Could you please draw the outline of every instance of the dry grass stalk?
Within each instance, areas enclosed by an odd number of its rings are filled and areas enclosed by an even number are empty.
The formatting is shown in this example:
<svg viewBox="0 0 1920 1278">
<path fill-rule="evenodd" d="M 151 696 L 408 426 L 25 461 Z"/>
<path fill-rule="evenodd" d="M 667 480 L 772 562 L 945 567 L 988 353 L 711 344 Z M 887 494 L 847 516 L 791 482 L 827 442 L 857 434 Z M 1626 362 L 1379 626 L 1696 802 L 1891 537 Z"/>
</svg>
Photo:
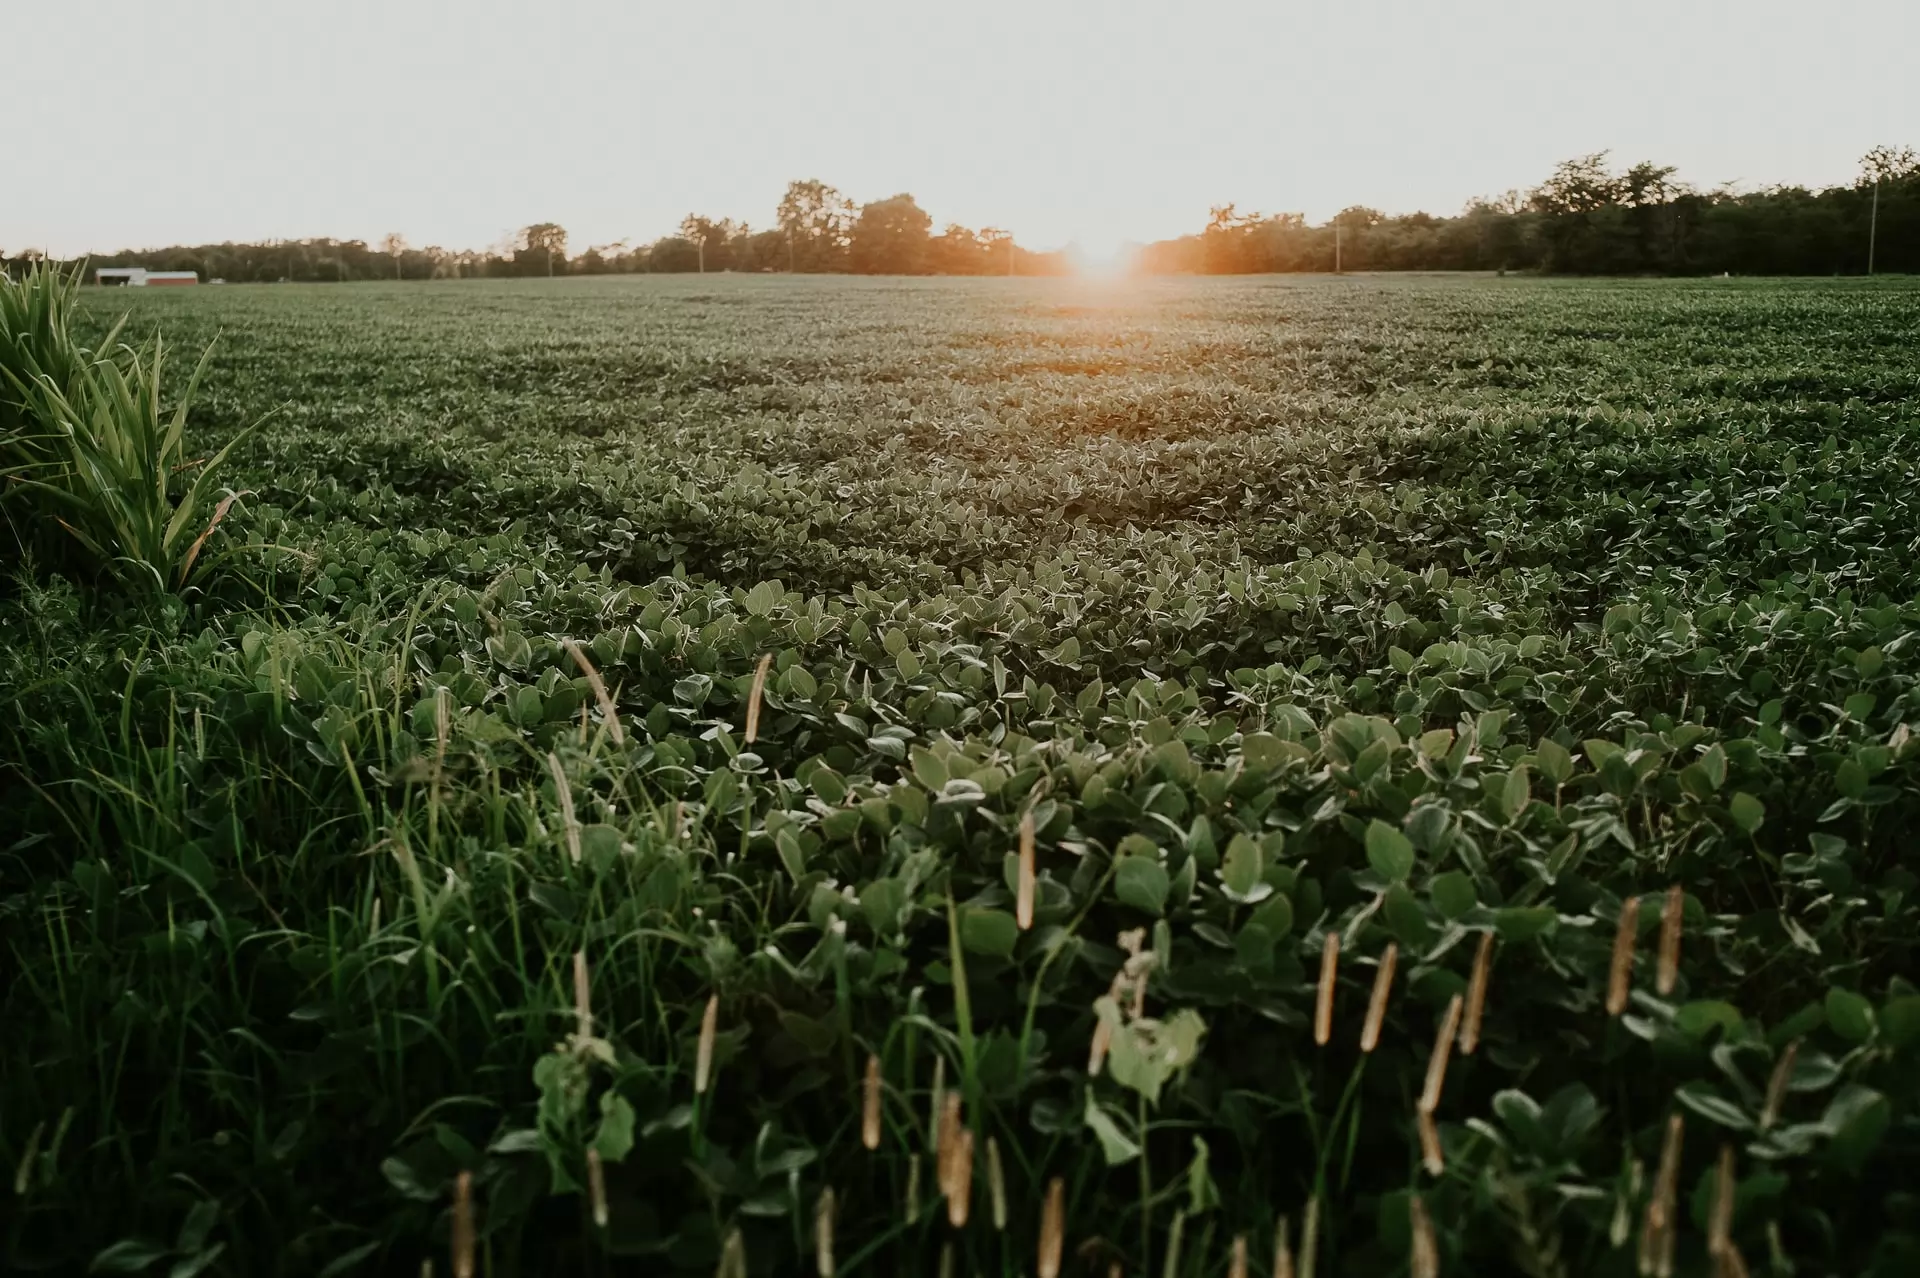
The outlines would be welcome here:
<svg viewBox="0 0 1920 1278">
<path fill-rule="evenodd" d="M 1432 1052 L 1419 1107 L 1421 1111 L 1430 1114 L 1437 1110 L 1443 1090 L 1452 1047 L 1458 1032 L 1463 1010 L 1463 998 L 1456 994 L 1450 1002 Z"/>
<path fill-rule="evenodd" d="M 882 1073 L 880 1059 L 876 1053 L 869 1057 L 866 1069 L 863 1090 L 862 1121 L 862 1144 L 869 1151 L 878 1150 L 882 1133 Z"/>
<path fill-rule="evenodd" d="M 696 1053 L 694 1088 L 696 1095 L 704 1095 L 710 1085 L 714 1044 L 717 1026 L 718 998 L 716 994 L 710 996 L 704 1012 Z"/>
<path fill-rule="evenodd" d="M 1676 884 L 1669 889 L 1664 901 L 1657 967 L 1656 990 L 1663 997 L 1670 995 L 1677 983 L 1684 914 L 1685 893 L 1682 887 Z"/>
<path fill-rule="evenodd" d="M 1389 942 L 1379 962 L 1360 1041 L 1360 1051 L 1370 1054 L 1377 1046 L 1386 1010 L 1397 963 L 1398 946 Z"/>
<path fill-rule="evenodd" d="M 593 1023 L 590 1000 L 590 975 L 584 951 L 577 951 L 573 959 L 574 1008 L 576 1017 L 576 1034 L 579 1039 L 584 1040 L 592 1037 Z"/>
<path fill-rule="evenodd" d="M 1460 1039 L 1460 1049 L 1464 1055 L 1472 1055 L 1477 1048 L 1480 1036 L 1494 944 L 1494 934 L 1490 931 L 1482 934 L 1471 971 L 1465 1016 Z"/>
<path fill-rule="evenodd" d="M 1415 1193 L 1409 1199 L 1409 1211 L 1411 1235 L 1410 1278 L 1439 1278 L 1439 1255 L 1437 1241 L 1432 1221 L 1421 1196 Z"/>
<path fill-rule="evenodd" d="M 1800 1042 L 1794 1039 L 1784 1050 L 1770 1077 L 1759 1127 L 1764 1131 L 1771 1128 L 1778 1119 L 1793 1074 Z"/>
<path fill-rule="evenodd" d="M 596 1227 L 602 1229 L 608 1228 L 610 1216 L 606 1194 L 603 1161 L 597 1148 L 589 1147 L 586 1156 L 590 1202 L 593 1220 Z"/>
<path fill-rule="evenodd" d="M 1677 1178 L 1684 1133 L 1684 1119 L 1677 1113 L 1670 1116 L 1652 1196 L 1647 1207 L 1641 1238 L 1639 1271 L 1650 1278 L 1671 1278 L 1676 1236 L 1675 1206 L 1677 1197 Z"/>
<path fill-rule="evenodd" d="M 1734 1149 L 1730 1143 L 1723 1143 L 1718 1160 L 1714 1197 L 1709 1220 L 1708 1254 L 1718 1260 L 1731 1245 L 1731 1231 L 1735 1204 L 1736 1176 Z"/>
<path fill-rule="evenodd" d="M 970 1128 L 961 1127 L 956 1130 L 953 1143 L 954 1151 L 950 1158 L 949 1183 L 947 1187 L 948 1221 L 951 1227 L 957 1229 L 964 1228 L 968 1221 L 970 1210 L 971 1189 L 973 1180 L 974 1134 Z"/>
<path fill-rule="evenodd" d="M 1320 1203 L 1317 1193 L 1308 1199 L 1303 1220 L 1302 1237 L 1298 1255 L 1297 1278 L 1313 1278 L 1317 1257 Z"/>
<path fill-rule="evenodd" d="M 1064 1240 L 1064 1179 L 1055 1176 L 1049 1184 L 1043 1210 L 1038 1248 L 1037 1271 L 1039 1278 L 1058 1278 L 1060 1273 Z"/>
<path fill-rule="evenodd" d="M 1245 1235 L 1236 1235 L 1232 1241 L 1229 1265 L 1229 1278 L 1249 1278 L 1248 1243 Z"/>
<path fill-rule="evenodd" d="M 1749 1271 L 1742 1254 L 1737 1245 L 1729 1241 L 1723 1250 L 1715 1259 L 1715 1278 L 1749 1278 Z"/>
<path fill-rule="evenodd" d="M 1004 1232 L 1008 1222 L 1007 1198 L 1001 1157 L 996 1140 L 989 1135 L 986 1143 L 988 1174 L 993 1226 L 996 1231 Z"/>
<path fill-rule="evenodd" d="M 1283 1215 L 1277 1223 L 1275 1233 L 1272 1278 L 1295 1278 L 1294 1259 L 1291 1245 L 1290 1230 L 1290 1219 Z"/>
<path fill-rule="evenodd" d="M 475 1232 L 472 1202 L 472 1174 L 462 1170 L 456 1180 L 450 1232 L 451 1271 L 455 1278 L 472 1278 L 475 1271 Z"/>
<path fill-rule="evenodd" d="M 1445 1167 L 1444 1151 L 1433 1115 L 1425 1110 L 1416 1110 L 1416 1125 L 1422 1152 L 1423 1167 L 1429 1175 L 1437 1177 L 1444 1173 Z"/>
<path fill-rule="evenodd" d="M 577 819 L 571 789 L 564 770 L 556 754 L 549 752 L 547 760 L 561 810 L 565 837 L 570 861 L 577 865 L 581 859 L 580 827 Z"/>
<path fill-rule="evenodd" d="M 744 739 L 747 744 L 753 744 L 757 740 L 760 713 L 763 691 L 773 654 L 768 653 L 763 655 L 757 666 L 751 687 L 747 711 Z"/>
<path fill-rule="evenodd" d="M 827 1187 L 820 1193 L 816 1206 L 814 1225 L 816 1271 L 820 1278 L 832 1278 L 836 1271 L 834 1241 L 835 1194 L 831 1187 Z"/>
<path fill-rule="evenodd" d="M 1019 849 L 1016 906 L 1016 920 L 1019 929 L 1024 931 L 1032 928 L 1035 886 L 1035 834 L 1032 813 L 1023 814 L 1019 827 Z"/>
<path fill-rule="evenodd" d="M 910 1221 L 917 1220 L 920 1211 L 921 1185 L 921 1156 L 913 1153 L 909 1158 L 904 1207 L 906 1219 Z"/>
<path fill-rule="evenodd" d="M 1340 942 L 1338 933 L 1329 929 L 1325 939 L 1316 1002 L 1315 1025 L 1315 1040 L 1317 1045 L 1324 1046 L 1330 1041 L 1334 989 L 1337 976 Z"/>
<path fill-rule="evenodd" d="M 615 745 L 625 745 L 625 735 L 617 710 L 599 673 L 577 642 L 569 639 L 563 642 L 566 650 L 587 679 L 607 725 L 609 734 Z"/>
<path fill-rule="evenodd" d="M 443 763 L 450 742 L 451 726 L 451 691 L 444 685 L 437 685 L 434 691 L 434 703 L 436 746 L 436 763 Z"/>
<path fill-rule="evenodd" d="M 1636 896 L 1627 899 L 1621 906 L 1611 958 L 1609 985 L 1606 1006 L 1609 1017 L 1617 1017 L 1623 1013 L 1627 1005 L 1630 990 L 1634 950 L 1637 938 L 1640 898 Z"/>
<path fill-rule="evenodd" d="M 194 563 L 205 543 L 239 497 L 249 494 L 230 491 L 218 504 L 208 525 L 192 544 L 179 570 L 178 579 L 182 584 L 186 581 Z"/>
</svg>

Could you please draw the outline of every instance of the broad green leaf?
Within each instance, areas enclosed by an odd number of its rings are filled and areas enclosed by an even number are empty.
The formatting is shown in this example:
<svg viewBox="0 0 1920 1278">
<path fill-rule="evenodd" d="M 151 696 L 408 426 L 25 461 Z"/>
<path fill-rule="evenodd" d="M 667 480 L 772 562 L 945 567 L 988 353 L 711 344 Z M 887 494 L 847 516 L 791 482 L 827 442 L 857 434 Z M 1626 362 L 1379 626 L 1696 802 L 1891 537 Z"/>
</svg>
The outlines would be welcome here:
<svg viewBox="0 0 1920 1278">
<path fill-rule="evenodd" d="M 1689 1109 L 1712 1122 L 1736 1131 L 1748 1131 L 1753 1129 L 1754 1123 L 1744 1110 L 1724 1097 L 1708 1084 L 1696 1082 L 1683 1085 L 1674 1093 L 1675 1099 Z"/>
<path fill-rule="evenodd" d="M 968 952 L 1000 958 L 1011 957 L 1018 939 L 1019 933 L 1017 922 L 1013 915 L 1002 911 L 969 907 L 960 913 L 960 933 L 963 945 Z"/>
<path fill-rule="evenodd" d="M 1550 907 L 1537 906 L 1533 907 L 1505 907 L 1494 912 L 1495 927 L 1502 940 L 1509 942 L 1523 942 L 1542 935 L 1555 926 L 1558 918 L 1556 911 Z"/>
<path fill-rule="evenodd" d="M 1120 901 L 1136 909 L 1157 916 L 1163 912 L 1171 885 L 1167 871 L 1156 859 L 1144 856 L 1126 856 L 1117 863 L 1115 874 L 1115 892 Z"/>
<path fill-rule="evenodd" d="M 1365 838 L 1368 861 L 1375 873 L 1390 881 L 1403 881 L 1411 874 L 1415 863 L 1415 851 L 1411 842 L 1397 829 L 1376 818 L 1367 827 Z"/>
<path fill-rule="evenodd" d="M 1219 870 L 1224 894 L 1235 903 L 1250 904 L 1262 900 L 1273 892 L 1272 886 L 1264 881 L 1265 859 L 1261 845 L 1243 833 L 1236 833 L 1230 841 Z"/>
<path fill-rule="evenodd" d="M 1760 800 L 1743 791 L 1736 791 L 1729 802 L 1729 812 L 1736 825 L 1744 832 L 1750 834 L 1759 828 L 1765 818 L 1765 809 Z"/>
<path fill-rule="evenodd" d="M 1868 1000 L 1859 994 L 1836 987 L 1828 989 L 1825 1001 L 1825 1007 L 1828 1023 L 1835 1033 L 1848 1042 L 1863 1043 L 1873 1036 L 1875 1020 L 1872 1006 Z"/>
<path fill-rule="evenodd" d="M 1470 876 L 1460 871 L 1448 871 L 1435 876 L 1429 884 L 1429 893 L 1436 910 L 1447 920 L 1459 919 L 1477 904 L 1477 892 Z"/>
</svg>

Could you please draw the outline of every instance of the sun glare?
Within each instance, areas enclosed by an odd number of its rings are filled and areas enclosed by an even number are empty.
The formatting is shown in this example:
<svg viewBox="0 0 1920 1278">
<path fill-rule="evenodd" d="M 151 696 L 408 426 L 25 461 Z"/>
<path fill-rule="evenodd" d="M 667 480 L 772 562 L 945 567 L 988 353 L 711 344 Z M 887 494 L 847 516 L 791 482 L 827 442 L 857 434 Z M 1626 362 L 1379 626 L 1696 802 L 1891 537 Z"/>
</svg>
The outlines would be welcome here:
<svg viewBox="0 0 1920 1278">
<path fill-rule="evenodd" d="M 1098 278 L 1114 278 L 1127 274 L 1132 264 L 1133 246 L 1116 239 L 1082 238 L 1069 247 L 1068 256 L 1077 274 Z"/>
</svg>

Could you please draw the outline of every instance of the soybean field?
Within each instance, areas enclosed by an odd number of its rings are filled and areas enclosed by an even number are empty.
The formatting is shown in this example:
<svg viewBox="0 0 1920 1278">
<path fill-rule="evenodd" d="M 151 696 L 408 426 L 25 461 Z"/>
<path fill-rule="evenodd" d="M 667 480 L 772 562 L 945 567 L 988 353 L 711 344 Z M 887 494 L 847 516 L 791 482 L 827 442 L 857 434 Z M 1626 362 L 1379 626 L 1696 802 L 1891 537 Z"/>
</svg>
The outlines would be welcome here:
<svg viewBox="0 0 1920 1278">
<path fill-rule="evenodd" d="M 1405 277 L 905 280 L 714 276 L 80 292 L 87 341 L 165 339 L 168 403 L 213 342 L 164 491 L 220 462 L 156 589 L 63 546 L 95 525 L 0 500 L 17 553 L 0 588 L 0 1165 L 13 1178 L 0 1217 L 7 1273 L 863 1275 L 1912 1275 L 1920 1260 L 1920 282 Z"/>
</svg>

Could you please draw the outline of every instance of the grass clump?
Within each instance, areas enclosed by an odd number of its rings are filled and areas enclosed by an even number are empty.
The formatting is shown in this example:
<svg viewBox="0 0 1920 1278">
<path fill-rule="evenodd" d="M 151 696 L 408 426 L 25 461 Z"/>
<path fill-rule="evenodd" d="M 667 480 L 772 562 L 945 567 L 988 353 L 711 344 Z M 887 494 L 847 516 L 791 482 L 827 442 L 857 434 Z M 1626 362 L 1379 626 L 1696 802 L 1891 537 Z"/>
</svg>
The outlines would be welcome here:
<svg viewBox="0 0 1920 1278">
<path fill-rule="evenodd" d="M 169 412 L 162 406 L 166 348 L 158 335 L 140 349 L 117 344 L 118 324 L 93 348 L 80 341 L 74 310 L 80 273 L 36 266 L 21 282 L 0 278 L 0 479 L 4 479 L 15 553 L 38 548 L 93 572 L 111 574 L 136 592 L 157 593 L 182 589 L 191 581 L 207 540 L 238 496 L 228 491 L 215 505 L 215 479 L 232 449 L 257 427 L 244 429 L 210 458 L 190 459 L 185 436 L 188 414 L 212 350 L 204 354 Z"/>
</svg>

